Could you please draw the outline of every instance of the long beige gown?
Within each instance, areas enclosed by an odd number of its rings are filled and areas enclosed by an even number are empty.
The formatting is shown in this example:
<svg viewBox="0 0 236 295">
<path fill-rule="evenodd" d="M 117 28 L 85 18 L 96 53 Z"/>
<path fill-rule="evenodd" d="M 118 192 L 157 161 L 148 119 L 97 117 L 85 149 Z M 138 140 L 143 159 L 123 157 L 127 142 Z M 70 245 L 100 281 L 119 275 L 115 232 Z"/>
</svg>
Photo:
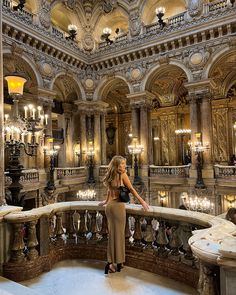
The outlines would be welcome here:
<svg viewBox="0 0 236 295">
<path fill-rule="evenodd" d="M 118 189 L 120 185 L 120 183 L 114 180 L 111 185 L 108 189 L 109 199 L 105 209 L 105 213 L 108 221 L 108 238 L 107 257 L 107 261 L 113 263 L 119 264 L 125 262 L 125 232 L 126 216 L 125 203 L 121 202 L 119 198 L 119 193 Z"/>
</svg>

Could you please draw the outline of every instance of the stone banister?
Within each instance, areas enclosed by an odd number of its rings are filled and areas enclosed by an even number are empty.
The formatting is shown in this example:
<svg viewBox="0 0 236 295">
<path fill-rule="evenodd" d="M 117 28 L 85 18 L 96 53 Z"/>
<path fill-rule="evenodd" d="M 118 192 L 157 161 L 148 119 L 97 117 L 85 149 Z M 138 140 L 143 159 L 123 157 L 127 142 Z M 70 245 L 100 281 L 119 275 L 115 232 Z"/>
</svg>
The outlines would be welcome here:
<svg viewBox="0 0 236 295">
<path fill-rule="evenodd" d="M 236 178 L 236 166 L 229 166 L 216 164 L 215 166 L 214 164 L 215 177 L 218 178 Z"/>
<path fill-rule="evenodd" d="M 236 266 L 236 227 L 233 223 L 221 218 L 202 213 L 162 207 L 151 206 L 148 212 L 144 211 L 140 205 L 128 204 L 126 208 L 127 218 L 125 235 L 126 235 L 126 261 L 128 265 L 158 273 L 163 273 L 175 279 L 186 282 L 184 277 L 189 273 L 188 284 L 197 287 L 198 273 L 196 266 L 200 261 L 200 267 L 203 271 L 199 278 L 198 289 L 201 294 L 215 294 L 214 292 L 208 293 L 209 289 L 213 290 L 214 286 L 215 266 L 225 270 L 230 266 L 230 270 L 235 274 Z M 7 277 L 19 281 L 37 276 L 46 269 L 50 269 L 52 264 L 62 259 L 74 258 L 92 258 L 105 260 L 107 240 L 106 219 L 104 212 L 105 208 L 99 206 L 97 201 L 75 201 L 51 204 L 43 207 L 21 212 L 22 208 L 6 206 L 0 207 L 0 218 L 1 224 L 11 225 L 11 236 L 12 244 L 8 244 L 12 254 L 8 260 L 3 261 L 3 274 Z M 146 219 L 146 232 L 142 242 L 141 220 Z M 171 232 L 167 239 L 166 224 L 170 226 Z M 75 217 L 75 213 L 79 214 L 79 229 Z M 153 224 L 153 220 L 158 223 L 158 231 Z M 182 272 L 182 276 L 176 278 L 174 274 Z M 28 235 L 24 233 L 25 225 L 28 230 Z M 102 221 L 98 222 L 98 216 L 102 217 Z M 32 271 L 25 270 L 32 267 Z M 88 239 L 87 233 L 91 233 Z M 184 247 L 180 252 L 180 246 Z M 161 265 L 158 269 L 155 265 Z M 35 273 L 33 268 L 38 269 Z M 157 232 L 153 236 L 153 231 Z"/>
<path fill-rule="evenodd" d="M 151 165 L 149 166 L 150 170 L 150 176 L 164 176 L 169 175 L 177 177 L 188 177 L 189 175 L 189 170 L 191 166 L 191 164 L 187 164 L 189 165 L 171 166 L 159 166 Z"/>
</svg>

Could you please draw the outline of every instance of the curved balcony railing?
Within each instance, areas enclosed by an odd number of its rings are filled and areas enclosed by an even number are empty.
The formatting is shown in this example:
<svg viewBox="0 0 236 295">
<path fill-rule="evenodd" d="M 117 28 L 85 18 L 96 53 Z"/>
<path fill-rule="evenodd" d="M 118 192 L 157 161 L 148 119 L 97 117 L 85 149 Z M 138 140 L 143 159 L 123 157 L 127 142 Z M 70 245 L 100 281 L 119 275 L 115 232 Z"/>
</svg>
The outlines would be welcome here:
<svg viewBox="0 0 236 295">
<path fill-rule="evenodd" d="M 39 183 L 39 171 L 35 169 L 27 169 L 22 171 L 23 175 L 20 178 L 20 182 L 23 186 L 33 184 Z M 6 187 L 10 185 L 12 181 L 10 177 L 8 176 L 8 172 L 5 172 L 5 185 Z"/>
<path fill-rule="evenodd" d="M 218 165 L 219 164 L 215 165 L 214 164 L 215 178 L 232 179 L 236 179 L 236 166 L 230 166 Z"/>
<path fill-rule="evenodd" d="M 201 213 L 168 208 L 151 207 L 149 212 L 144 212 L 140 205 L 126 205 L 127 218 L 125 234 L 126 238 L 126 265 L 150 271 L 182 281 L 198 289 L 201 294 L 214 294 L 219 273 L 217 267 L 226 265 L 230 262 L 231 268 L 235 271 L 236 259 L 236 237 L 232 235 L 236 232 L 236 228 L 234 224 L 221 218 Z M 20 208 L 15 208 L 15 213 L 8 213 L 14 210 L 10 206 L 0 207 L 0 221 L 3 220 L 5 227 L 11 225 L 11 236 L 6 235 L 3 240 L 5 245 L 10 245 L 4 250 L 11 255 L 3 261 L 3 276 L 18 281 L 29 279 L 37 276 L 45 270 L 49 271 L 53 264 L 61 260 L 74 258 L 106 260 L 107 234 L 107 222 L 103 207 L 97 206 L 97 202 L 78 202 L 70 202 L 58 203 L 29 211 L 19 212 Z"/>
<path fill-rule="evenodd" d="M 220 10 L 225 9 L 230 5 L 229 1 L 225 0 L 215 0 L 217 1 L 210 2 L 205 4 L 206 10 L 208 12 L 216 12 Z"/>
<path fill-rule="evenodd" d="M 189 177 L 189 170 L 191 166 L 190 163 L 189 165 L 175 166 L 158 166 L 150 165 L 150 177 L 155 176 L 171 176 L 175 177 L 184 178 Z"/>
<path fill-rule="evenodd" d="M 70 185 L 77 184 L 85 182 L 87 176 L 85 167 L 73 167 L 69 168 L 67 167 L 65 168 L 55 168 L 54 173 L 54 179 L 57 183 L 58 180 L 60 184 L 63 185 Z"/>
</svg>

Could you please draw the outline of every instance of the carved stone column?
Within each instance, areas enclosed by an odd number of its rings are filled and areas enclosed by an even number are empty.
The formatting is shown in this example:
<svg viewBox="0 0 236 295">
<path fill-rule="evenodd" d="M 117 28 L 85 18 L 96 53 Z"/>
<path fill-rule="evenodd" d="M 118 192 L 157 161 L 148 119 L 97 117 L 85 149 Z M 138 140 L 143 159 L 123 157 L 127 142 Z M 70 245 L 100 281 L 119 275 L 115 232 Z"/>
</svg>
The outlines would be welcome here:
<svg viewBox="0 0 236 295">
<path fill-rule="evenodd" d="M 197 96 L 191 96 L 190 99 L 190 120 L 191 138 L 191 142 L 193 147 L 196 141 L 196 137 L 195 134 L 200 131 L 199 130 L 200 126 L 199 122 L 198 113 L 199 113 L 198 108 Z M 191 168 L 195 170 L 196 160 L 195 152 L 192 148 L 191 151 L 191 156 L 192 164 Z"/>
<path fill-rule="evenodd" d="M 49 123 L 46 125 L 45 132 L 45 146 L 50 146 L 50 139 L 51 139 L 53 135 L 52 134 L 52 104 L 46 104 L 44 107 L 44 112 L 48 117 L 47 122 Z M 50 161 L 49 157 L 45 157 L 44 160 L 44 166 L 45 168 L 49 168 L 50 166 Z"/>
<path fill-rule="evenodd" d="M 142 105 L 140 109 L 140 142 L 142 146 L 143 144 L 144 149 L 141 155 L 141 159 L 142 165 L 144 168 L 148 166 L 149 162 L 148 163 L 149 141 L 149 136 L 148 119 L 148 115 L 149 109 L 146 105 Z"/>
<path fill-rule="evenodd" d="M 86 152 L 87 148 L 86 131 L 86 117 L 85 112 L 82 112 L 80 115 L 80 132 L 81 146 L 80 144 L 81 150 L 81 164 L 83 167 L 86 163 Z"/>
<path fill-rule="evenodd" d="M 106 160 L 106 132 L 105 128 L 106 130 L 105 119 L 105 114 L 102 114 L 101 119 L 101 139 L 102 145 L 101 143 L 102 148 L 101 153 L 101 159 L 102 165 L 106 165 L 107 161 Z"/>
<path fill-rule="evenodd" d="M 59 154 L 60 158 L 60 166 L 63 167 L 71 167 L 73 164 L 73 129 L 72 122 L 73 122 L 72 118 L 73 112 L 72 114 L 73 106 L 73 105 L 69 103 L 63 103 L 63 108 L 64 112 L 63 117 L 64 140 L 64 145 L 62 150 Z"/>
<path fill-rule="evenodd" d="M 139 108 L 137 106 L 133 105 L 132 107 L 131 105 L 132 115 L 132 133 L 133 137 L 135 137 L 139 138 Z"/>
<path fill-rule="evenodd" d="M 203 156 L 203 169 L 205 168 L 207 169 L 212 167 L 212 151 L 211 153 L 212 145 L 212 118 L 211 105 L 210 98 L 208 93 L 203 93 L 204 97 L 202 98 L 201 107 L 201 124 L 202 138 L 202 142 L 204 146 L 208 145 L 209 149 L 204 151 Z"/>
<path fill-rule="evenodd" d="M 3 124 L 3 119 L 4 115 L 3 111 L 4 109 L 3 104 L 4 106 L 3 96 L 4 98 L 3 91 L 3 61 L 2 42 L 2 5 L 0 5 L 0 54 L 0 205 L 5 203 L 5 186 L 4 167 L 4 143 Z"/>
<path fill-rule="evenodd" d="M 95 161 L 96 165 L 100 166 L 101 164 L 101 130 L 100 117 L 100 113 L 95 113 L 94 118 L 94 141 L 95 157 Z"/>
</svg>

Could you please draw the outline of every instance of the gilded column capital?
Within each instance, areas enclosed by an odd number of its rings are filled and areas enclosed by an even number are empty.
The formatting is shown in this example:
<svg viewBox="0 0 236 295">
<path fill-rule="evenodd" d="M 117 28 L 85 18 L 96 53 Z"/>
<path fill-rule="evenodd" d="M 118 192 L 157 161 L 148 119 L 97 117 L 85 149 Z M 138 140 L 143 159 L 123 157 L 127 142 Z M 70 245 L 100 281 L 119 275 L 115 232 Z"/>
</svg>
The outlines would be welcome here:
<svg viewBox="0 0 236 295">
<path fill-rule="evenodd" d="M 137 108 L 144 107 L 151 108 L 152 106 L 153 99 L 155 99 L 155 95 L 147 91 L 142 92 L 129 94 L 128 93 L 127 97 L 130 101 L 130 104 L 131 108 Z"/>
</svg>

